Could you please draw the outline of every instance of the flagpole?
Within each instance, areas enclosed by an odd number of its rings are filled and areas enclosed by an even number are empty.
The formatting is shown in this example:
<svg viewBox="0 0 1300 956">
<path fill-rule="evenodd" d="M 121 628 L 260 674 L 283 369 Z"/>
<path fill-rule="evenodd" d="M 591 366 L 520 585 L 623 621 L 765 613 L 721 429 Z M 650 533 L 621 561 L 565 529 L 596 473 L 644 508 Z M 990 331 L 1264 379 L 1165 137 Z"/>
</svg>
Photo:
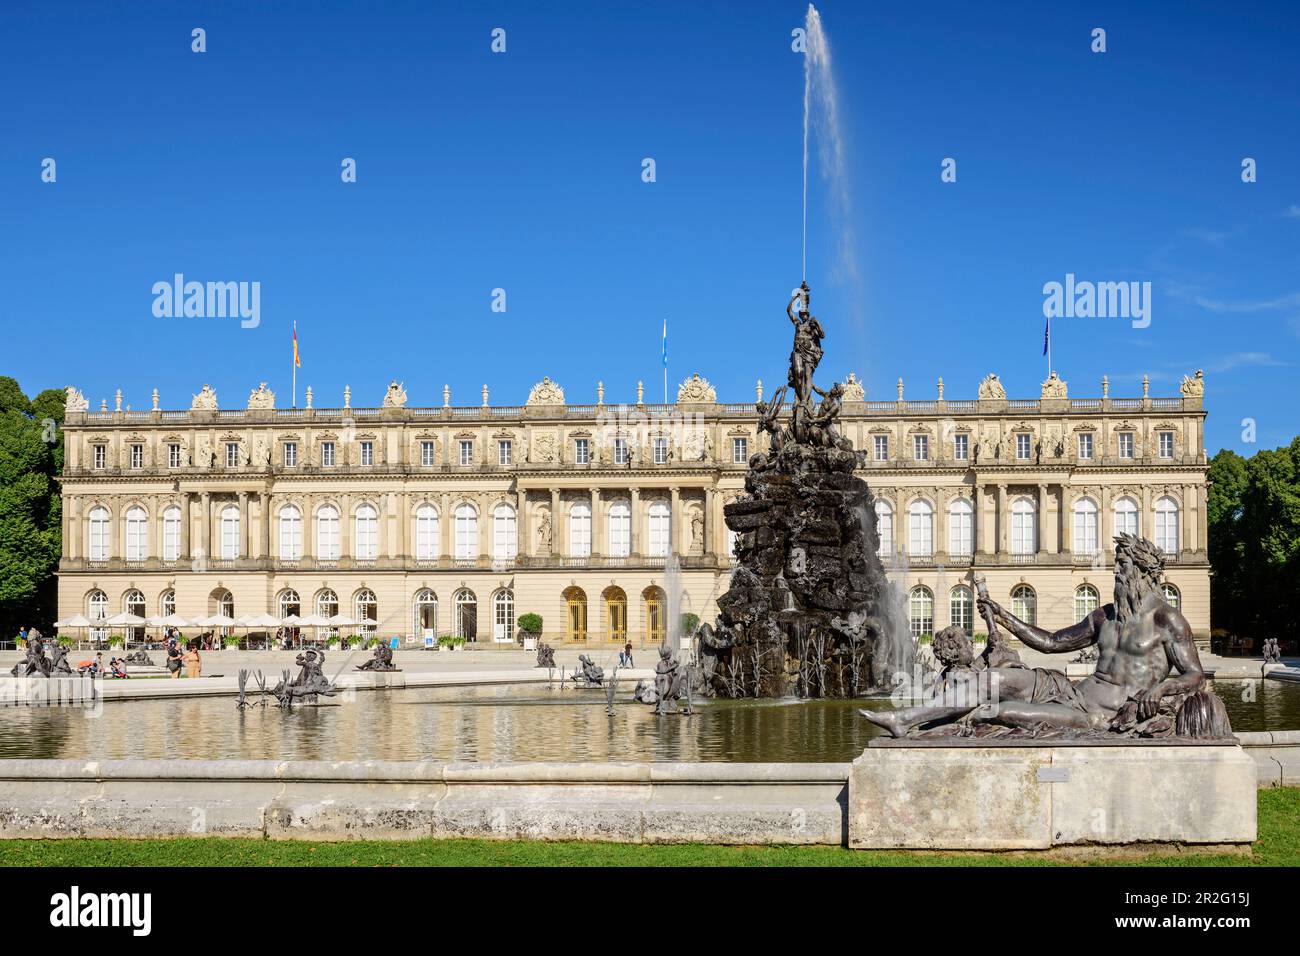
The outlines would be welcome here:
<svg viewBox="0 0 1300 956">
<path fill-rule="evenodd" d="M 297 357 L 296 328 L 296 319 L 293 325 L 293 337 L 294 347 L 292 359 L 292 407 L 296 409 L 296 370 L 298 362 Z"/>
</svg>

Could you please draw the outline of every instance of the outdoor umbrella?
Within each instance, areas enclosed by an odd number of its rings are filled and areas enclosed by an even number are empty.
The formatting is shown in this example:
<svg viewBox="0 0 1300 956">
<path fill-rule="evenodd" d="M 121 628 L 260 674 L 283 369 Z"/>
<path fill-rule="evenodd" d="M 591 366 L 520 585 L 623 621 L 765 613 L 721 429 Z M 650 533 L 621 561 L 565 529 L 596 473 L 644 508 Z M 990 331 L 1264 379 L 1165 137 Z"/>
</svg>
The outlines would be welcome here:
<svg viewBox="0 0 1300 956">
<path fill-rule="evenodd" d="M 78 613 L 67 619 L 55 622 L 54 626 L 56 630 L 65 629 L 85 629 L 95 626 L 93 622 L 80 613 Z M 78 638 L 78 647 L 80 643 L 80 638 Z"/>
</svg>

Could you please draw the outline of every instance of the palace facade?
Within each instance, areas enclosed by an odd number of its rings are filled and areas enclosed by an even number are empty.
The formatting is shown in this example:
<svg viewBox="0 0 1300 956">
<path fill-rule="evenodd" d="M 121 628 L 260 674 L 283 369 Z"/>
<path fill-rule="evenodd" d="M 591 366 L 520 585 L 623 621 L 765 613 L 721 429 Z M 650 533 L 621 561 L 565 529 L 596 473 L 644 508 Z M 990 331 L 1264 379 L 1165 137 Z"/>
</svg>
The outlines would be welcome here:
<svg viewBox="0 0 1300 956">
<path fill-rule="evenodd" d="M 222 409 L 206 385 L 186 410 L 151 409 L 91 408 L 71 387 L 66 414 L 59 614 L 104 619 L 124 611 L 146 616 L 348 615 L 412 644 L 445 634 L 482 642 L 514 640 L 519 615 L 540 613 L 548 642 L 658 643 L 666 621 L 666 574 L 679 582 L 682 609 L 711 620 L 729 579 L 732 536 L 723 522 L 723 504 L 743 494 L 748 459 L 765 448 L 753 403 L 719 403 L 709 383 L 696 374 L 681 385 L 674 405 L 613 403 L 569 404 L 558 384 L 544 378 L 521 406 L 476 405 L 453 406 L 445 386 L 441 407 L 408 407 L 404 388 L 393 382 L 379 407 L 352 407 L 348 388 L 341 408 L 306 407 L 281 409 L 264 385 L 240 409 Z M 1035 399 L 1009 400 L 995 375 L 984 379 L 974 400 L 945 400 L 942 379 L 935 399 L 894 401 L 865 401 L 861 385 L 849 376 L 841 430 L 864 454 L 862 473 L 875 494 L 882 558 L 906 592 L 913 631 L 928 634 L 953 622 L 982 632 L 973 601 L 972 573 L 985 576 L 991 597 L 1045 628 L 1064 626 L 1110 599 L 1114 533 L 1127 529 L 1154 540 L 1168 555 L 1167 598 L 1181 607 L 1202 643 L 1209 631 L 1203 379 L 1199 372 L 1171 397 L 1111 398 L 1104 379 L 1100 398 L 1073 399 L 1054 373 Z"/>
</svg>

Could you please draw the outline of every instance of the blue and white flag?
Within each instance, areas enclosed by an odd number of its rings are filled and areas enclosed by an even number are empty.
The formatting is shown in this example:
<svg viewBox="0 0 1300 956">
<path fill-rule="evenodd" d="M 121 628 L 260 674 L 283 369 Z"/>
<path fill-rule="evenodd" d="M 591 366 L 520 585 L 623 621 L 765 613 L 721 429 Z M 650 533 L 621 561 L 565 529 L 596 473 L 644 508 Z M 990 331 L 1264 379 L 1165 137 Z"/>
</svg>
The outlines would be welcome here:
<svg viewBox="0 0 1300 956">
<path fill-rule="evenodd" d="M 662 355 L 662 365 L 666 370 L 668 366 L 667 344 L 666 337 L 666 317 L 663 324 Z"/>
</svg>

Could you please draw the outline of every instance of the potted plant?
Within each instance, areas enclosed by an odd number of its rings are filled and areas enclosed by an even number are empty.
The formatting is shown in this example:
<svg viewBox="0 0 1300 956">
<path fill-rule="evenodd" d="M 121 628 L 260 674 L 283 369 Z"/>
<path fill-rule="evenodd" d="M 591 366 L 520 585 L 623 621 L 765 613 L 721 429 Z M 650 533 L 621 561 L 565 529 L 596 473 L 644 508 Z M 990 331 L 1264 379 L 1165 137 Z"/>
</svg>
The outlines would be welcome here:
<svg viewBox="0 0 1300 956">
<path fill-rule="evenodd" d="M 333 649 L 340 647 L 343 639 L 337 635 L 327 637 L 326 642 L 326 647 L 332 650 Z"/>
<path fill-rule="evenodd" d="M 109 648 L 123 648 L 125 644 L 125 640 L 124 637 L 114 635 L 109 638 L 108 643 Z"/>
<path fill-rule="evenodd" d="M 540 615 L 533 613 L 522 614 L 518 619 L 518 626 L 521 641 L 524 651 L 535 651 L 543 629 L 543 620 Z"/>
<path fill-rule="evenodd" d="M 455 639 L 450 635 L 440 635 L 437 642 L 439 652 L 447 651 L 448 652 L 454 650 L 454 643 Z"/>
</svg>

